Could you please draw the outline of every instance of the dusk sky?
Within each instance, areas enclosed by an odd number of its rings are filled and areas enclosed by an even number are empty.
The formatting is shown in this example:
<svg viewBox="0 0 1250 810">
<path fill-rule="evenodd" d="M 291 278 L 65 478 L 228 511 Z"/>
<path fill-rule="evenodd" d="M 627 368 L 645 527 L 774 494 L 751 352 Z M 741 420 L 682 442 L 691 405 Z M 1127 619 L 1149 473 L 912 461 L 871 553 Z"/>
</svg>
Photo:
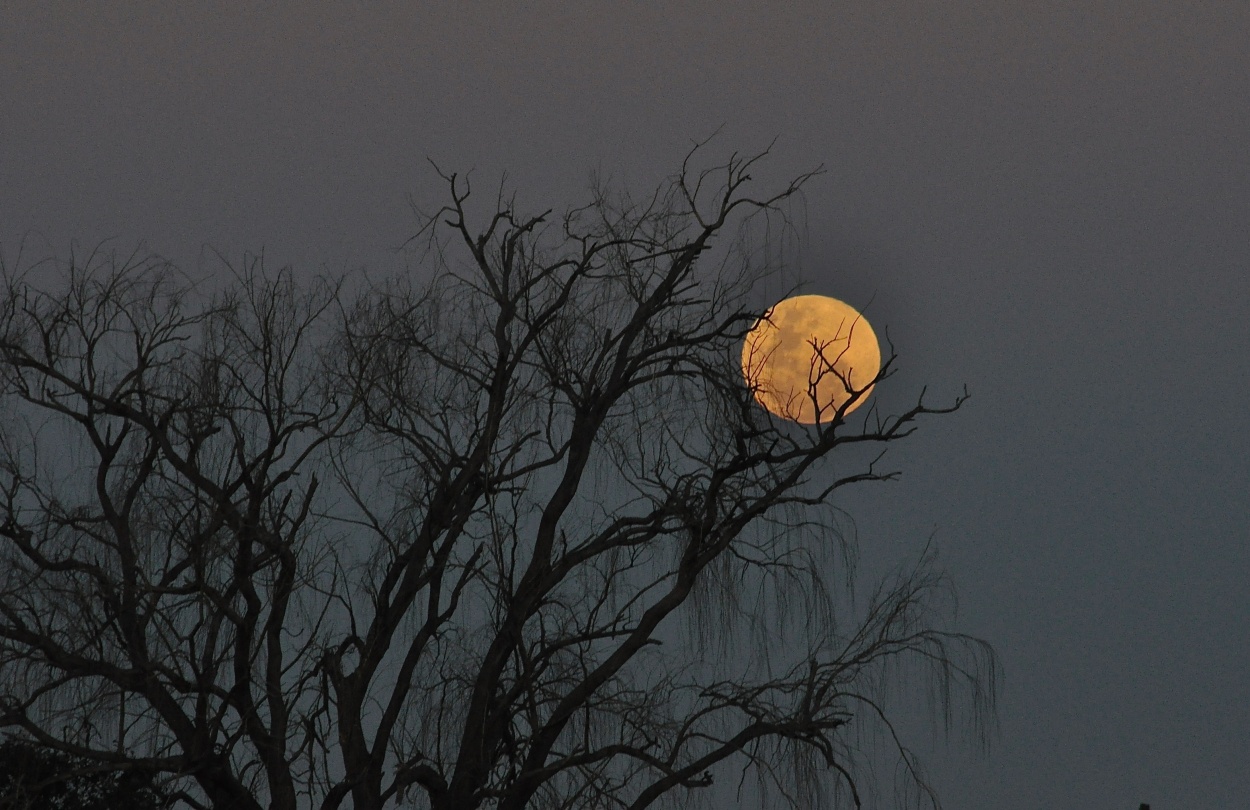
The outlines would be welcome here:
<svg viewBox="0 0 1250 810">
<path fill-rule="evenodd" d="M 955 739 L 917 745 L 949 809 L 1099 808 L 1212 810 L 1250 806 L 1250 54 L 1250 4 L 1240 0 L 672 2 L 501 3 L 5 3 L 0 6 L 0 244 L 11 263 L 23 238 L 30 254 L 68 256 L 71 244 L 145 245 L 191 269 L 213 266 L 206 245 L 234 258 L 263 249 L 271 266 L 291 263 L 302 273 L 402 266 L 395 250 L 415 229 L 408 198 L 433 202 L 444 189 L 428 163 L 473 175 L 491 192 L 505 170 L 522 206 L 541 210 L 581 202 L 592 171 L 644 192 L 673 172 L 693 142 L 717 133 L 712 153 L 775 148 L 756 176 L 763 187 L 821 163 L 828 170 L 809 184 L 794 274 L 806 291 L 846 299 L 893 339 L 901 372 L 873 396 L 899 410 L 926 384 L 935 403 L 968 387 L 973 397 L 957 414 L 931 420 L 887 457 L 903 478 L 838 496 L 858 524 L 865 587 L 883 568 L 915 557 L 931 534 L 961 592 L 959 628 L 993 642 L 1004 666 L 998 730 L 986 752 Z"/>
</svg>

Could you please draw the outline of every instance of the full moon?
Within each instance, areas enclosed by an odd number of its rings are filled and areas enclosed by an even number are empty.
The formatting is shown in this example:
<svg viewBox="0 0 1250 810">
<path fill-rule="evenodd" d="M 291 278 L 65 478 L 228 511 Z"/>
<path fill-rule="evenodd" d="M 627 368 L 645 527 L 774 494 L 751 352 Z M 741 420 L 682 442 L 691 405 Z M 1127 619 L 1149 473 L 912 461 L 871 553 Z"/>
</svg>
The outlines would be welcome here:
<svg viewBox="0 0 1250 810">
<path fill-rule="evenodd" d="M 872 328 L 860 313 L 842 301 L 822 295 L 801 295 L 782 300 L 761 317 L 747 335 L 742 349 L 742 368 L 745 379 L 759 404 L 775 415 L 804 424 L 813 424 L 832 420 L 842 406 L 854 397 L 843 413 L 849 413 L 866 401 L 881 364 L 879 344 Z"/>
</svg>

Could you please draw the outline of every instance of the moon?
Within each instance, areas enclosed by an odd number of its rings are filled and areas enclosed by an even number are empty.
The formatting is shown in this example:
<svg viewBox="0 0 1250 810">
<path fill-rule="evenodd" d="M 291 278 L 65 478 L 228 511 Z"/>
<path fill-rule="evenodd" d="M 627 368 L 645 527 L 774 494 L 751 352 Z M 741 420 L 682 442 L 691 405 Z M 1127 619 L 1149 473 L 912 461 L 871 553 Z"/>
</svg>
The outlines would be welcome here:
<svg viewBox="0 0 1250 810">
<path fill-rule="evenodd" d="M 746 335 L 742 352 L 742 371 L 747 384 L 759 404 L 775 415 L 806 425 L 826 422 L 855 410 L 867 400 L 881 365 L 880 349 L 876 335 L 868 321 L 851 306 L 835 298 L 819 295 L 799 295 L 782 300 L 766 312 Z"/>
</svg>

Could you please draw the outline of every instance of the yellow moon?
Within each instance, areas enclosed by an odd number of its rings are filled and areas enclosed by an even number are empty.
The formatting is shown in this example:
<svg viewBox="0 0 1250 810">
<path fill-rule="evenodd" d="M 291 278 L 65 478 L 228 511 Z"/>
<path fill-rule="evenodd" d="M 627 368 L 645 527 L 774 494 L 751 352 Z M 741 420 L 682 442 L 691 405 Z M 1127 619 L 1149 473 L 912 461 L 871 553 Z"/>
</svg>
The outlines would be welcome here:
<svg viewBox="0 0 1250 810">
<path fill-rule="evenodd" d="M 842 301 L 822 295 L 799 295 L 780 301 L 761 317 L 747 335 L 742 349 L 742 370 L 747 383 L 759 404 L 775 415 L 805 424 L 830 421 L 848 401 L 843 416 L 866 402 L 881 365 L 880 347 L 872 327 L 860 313 Z"/>
</svg>

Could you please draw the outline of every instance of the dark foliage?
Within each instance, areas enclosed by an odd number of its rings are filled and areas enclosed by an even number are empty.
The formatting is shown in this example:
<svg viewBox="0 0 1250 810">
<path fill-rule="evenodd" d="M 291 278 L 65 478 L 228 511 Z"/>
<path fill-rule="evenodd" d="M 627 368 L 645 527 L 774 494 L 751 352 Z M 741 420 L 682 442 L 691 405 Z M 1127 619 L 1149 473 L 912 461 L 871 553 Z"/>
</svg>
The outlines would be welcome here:
<svg viewBox="0 0 1250 810">
<path fill-rule="evenodd" d="M 156 775 L 153 771 L 133 767 L 117 769 L 82 759 L 77 759 L 12 737 L 0 744 L 0 810 L 158 810 L 169 806 L 168 795 L 153 783 Z"/>
</svg>

